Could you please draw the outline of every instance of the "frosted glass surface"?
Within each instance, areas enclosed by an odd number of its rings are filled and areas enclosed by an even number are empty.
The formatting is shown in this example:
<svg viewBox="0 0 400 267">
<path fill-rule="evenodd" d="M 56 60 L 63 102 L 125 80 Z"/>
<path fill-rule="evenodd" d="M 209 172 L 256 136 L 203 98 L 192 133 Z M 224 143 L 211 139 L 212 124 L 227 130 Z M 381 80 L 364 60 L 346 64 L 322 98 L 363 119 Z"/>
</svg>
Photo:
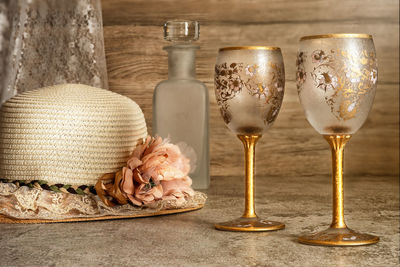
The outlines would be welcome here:
<svg viewBox="0 0 400 267">
<path fill-rule="evenodd" d="M 375 50 L 372 38 L 322 38 L 301 41 L 297 61 L 297 84 L 300 101 L 304 109 L 307 120 L 321 134 L 353 134 L 363 125 L 371 108 L 375 94 L 378 74 Z"/>
<path fill-rule="evenodd" d="M 184 155 L 191 159 L 191 169 L 190 176 L 193 181 L 193 187 L 197 189 L 202 189 L 207 188 L 209 183 L 208 172 L 208 114 L 207 110 L 208 96 L 207 88 L 201 83 L 191 80 L 178 80 L 159 83 L 157 87 L 154 96 L 153 129 L 153 133 L 165 137 L 169 137 L 173 143 L 177 144 L 181 149 Z"/>
<path fill-rule="evenodd" d="M 280 49 L 263 49 L 234 49 L 219 52 L 215 68 L 215 93 L 222 117 L 230 130 L 236 134 L 261 134 L 267 130 L 274 122 L 279 112 L 282 102 L 284 94 L 285 77 L 283 60 Z"/>
<path fill-rule="evenodd" d="M 206 189 L 209 185 L 209 152 L 208 121 L 208 91 L 205 85 L 201 82 L 195 79 L 195 52 L 199 47 L 190 45 L 174 45 L 163 48 L 168 51 L 168 73 L 169 79 L 159 83 L 155 89 L 153 97 L 153 135 L 158 135 L 164 138 L 169 137 L 171 141 L 179 146 L 183 154 L 190 159 L 191 165 L 191 170 L 189 174 L 193 182 L 193 188 L 198 189 Z"/>
</svg>

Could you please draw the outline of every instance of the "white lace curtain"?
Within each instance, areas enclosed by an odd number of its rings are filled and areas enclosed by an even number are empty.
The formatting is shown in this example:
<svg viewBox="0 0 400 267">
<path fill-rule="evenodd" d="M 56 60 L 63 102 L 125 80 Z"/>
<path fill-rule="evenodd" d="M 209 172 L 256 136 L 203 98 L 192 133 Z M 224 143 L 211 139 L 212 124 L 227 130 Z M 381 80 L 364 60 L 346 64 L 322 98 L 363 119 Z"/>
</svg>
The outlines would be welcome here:
<svg viewBox="0 0 400 267">
<path fill-rule="evenodd" d="M 107 89 L 108 87 L 103 35 L 101 4 L 99 0 L 0 0 L 0 105 L 8 99 L 18 93 L 51 85 L 66 83 L 79 83 Z"/>
</svg>

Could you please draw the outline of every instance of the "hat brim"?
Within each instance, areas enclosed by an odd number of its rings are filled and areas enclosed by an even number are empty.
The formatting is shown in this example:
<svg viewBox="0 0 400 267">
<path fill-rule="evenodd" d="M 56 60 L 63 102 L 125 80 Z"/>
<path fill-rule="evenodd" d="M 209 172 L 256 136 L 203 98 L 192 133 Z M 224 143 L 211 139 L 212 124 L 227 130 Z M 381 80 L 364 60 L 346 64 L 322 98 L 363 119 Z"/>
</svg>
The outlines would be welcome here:
<svg viewBox="0 0 400 267">
<path fill-rule="evenodd" d="M 193 211 L 198 210 L 204 207 L 204 203 L 201 203 L 196 206 L 188 208 L 180 209 L 176 209 L 156 211 L 148 210 L 143 210 L 139 213 L 131 215 L 126 215 L 104 216 L 84 218 L 69 218 L 56 220 L 46 219 L 19 219 L 8 217 L 4 215 L 0 215 L 0 223 L 11 224 L 28 224 L 51 223 L 55 223 L 76 222 L 99 221 L 103 220 L 126 219 L 148 217 L 166 215 L 181 213 Z"/>
</svg>

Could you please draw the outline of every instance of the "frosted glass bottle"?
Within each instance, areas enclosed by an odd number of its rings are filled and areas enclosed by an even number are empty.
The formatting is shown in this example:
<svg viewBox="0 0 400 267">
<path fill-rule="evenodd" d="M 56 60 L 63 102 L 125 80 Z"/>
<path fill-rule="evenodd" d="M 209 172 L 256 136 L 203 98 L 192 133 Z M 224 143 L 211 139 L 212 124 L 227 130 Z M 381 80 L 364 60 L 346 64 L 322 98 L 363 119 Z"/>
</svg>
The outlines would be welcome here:
<svg viewBox="0 0 400 267">
<path fill-rule="evenodd" d="M 194 21 L 169 21 L 164 26 L 164 35 L 165 39 L 172 42 L 172 45 L 163 47 L 168 53 L 168 79 L 161 82 L 156 86 L 153 97 L 153 135 L 158 135 L 164 138 L 169 137 L 172 143 L 177 144 L 180 148 L 183 154 L 191 160 L 191 168 L 189 176 L 193 179 L 193 188 L 198 189 L 206 189 L 209 185 L 209 147 L 208 124 L 208 91 L 205 85 L 201 82 L 195 79 L 195 54 L 199 47 L 190 43 L 198 39 L 198 23 Z"/>
</svg>

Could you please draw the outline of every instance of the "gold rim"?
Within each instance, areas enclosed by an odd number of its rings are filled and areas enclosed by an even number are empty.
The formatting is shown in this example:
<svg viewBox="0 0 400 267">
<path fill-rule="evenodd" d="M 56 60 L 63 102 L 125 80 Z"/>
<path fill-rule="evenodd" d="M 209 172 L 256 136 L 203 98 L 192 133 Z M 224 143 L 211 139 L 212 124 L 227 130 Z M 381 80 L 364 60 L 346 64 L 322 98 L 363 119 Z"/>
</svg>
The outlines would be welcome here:
<svg viewBox="0 0 400 267">
<path fill-rule="evenodd" d="M 337 34 L 324 34 L 318 35 L 304 36 L 300 38 L 300 41 L 313 39 L 330 38 L 357 38 L 372 39 L 372 35 L 368 34 L 352 33 L 339 33 Z"/>
<path fill-rule="evenodd" d="M 279 47 L 267 46 L 238 46 L 236 47 L 224 47 L 219 49 L 219 51 L 237 50 L 280 50 L 280 48 Z"/>
</svg>

